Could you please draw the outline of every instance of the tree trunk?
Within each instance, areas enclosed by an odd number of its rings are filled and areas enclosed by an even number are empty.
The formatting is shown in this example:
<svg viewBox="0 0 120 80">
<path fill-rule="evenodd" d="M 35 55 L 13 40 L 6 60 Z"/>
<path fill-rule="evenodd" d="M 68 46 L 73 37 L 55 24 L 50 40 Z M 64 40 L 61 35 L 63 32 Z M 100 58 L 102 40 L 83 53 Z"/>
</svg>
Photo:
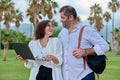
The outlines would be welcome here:
<svg viewBox="0 0 120 80">
<path fill-rule="evenodd" d="M 112 26 L 112 33 L 114 29 L 114 13 L 113 11 L 113 15 Z M 114 45 L 113 32 L 112 34 L 112 44 Z"/>
<path fill-rule="evenodd" d="M 118 41 L 114 40 L 114 44 L 115 45 L 111 44 L 112 51 L 119 55 L 120 55 L 120 45 Z"/>
<path fill-rule="evenodd" d="M 6 61 L 6 57 L 8 50 L 9 46 L 9 42 L 7 41 L 5 42 L 3 42 L 4 48 L 3 59 L 1 60 Z"/>
<path fill-rule="evenodd" d="M 115 50 L 116 54 L 120 55 L 120 44 L 117 40 L 116 43 L 116 49 Z"/>
<path fill-rule="evenodd" d="M 30 37 L 32 37 L 32 27 L 33 27 L 31 23 L 30 25 Z"/>
<path fill-rule="evenodd" d="M 106 24 L 106 42 L 108 39 L 108 21 Z"/>
</svg>

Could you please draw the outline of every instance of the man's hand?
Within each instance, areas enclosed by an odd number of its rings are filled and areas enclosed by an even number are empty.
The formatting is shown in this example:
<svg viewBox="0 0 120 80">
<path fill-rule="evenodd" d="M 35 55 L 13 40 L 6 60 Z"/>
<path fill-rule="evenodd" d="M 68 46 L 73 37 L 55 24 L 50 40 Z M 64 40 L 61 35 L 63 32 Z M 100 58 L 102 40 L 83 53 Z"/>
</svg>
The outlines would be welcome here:
<svg viewBox="0 0 120 80">
<path fill-rule="evenodd" d="M 73 56 L 77 57 L 75 58 L 80 58 L 87 55 L 86 51 L 85 50 L 85 49 L 80 48 L 73 51 Z"/>
</svg>

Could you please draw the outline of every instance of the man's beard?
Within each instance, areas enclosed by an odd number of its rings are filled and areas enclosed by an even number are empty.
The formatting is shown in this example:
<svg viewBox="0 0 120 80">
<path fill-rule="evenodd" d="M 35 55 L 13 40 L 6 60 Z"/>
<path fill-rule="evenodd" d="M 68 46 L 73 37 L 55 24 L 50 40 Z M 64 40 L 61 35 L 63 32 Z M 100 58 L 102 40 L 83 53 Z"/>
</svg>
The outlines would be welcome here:
<svg viewBox="0 0 120 80">
<path fill-rule="evenodd" d="M 68 30 L 68 26 L 66 24 L 62 24 L 64 28 L 67 28 Z"/>
</svg>

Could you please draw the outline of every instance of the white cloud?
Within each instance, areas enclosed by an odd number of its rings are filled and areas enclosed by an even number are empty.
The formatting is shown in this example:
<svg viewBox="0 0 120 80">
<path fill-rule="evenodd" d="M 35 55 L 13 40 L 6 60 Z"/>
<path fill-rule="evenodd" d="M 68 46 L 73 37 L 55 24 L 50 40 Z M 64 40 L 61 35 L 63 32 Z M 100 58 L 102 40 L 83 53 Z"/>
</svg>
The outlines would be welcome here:
<svg viewBox="0 0 120 80">
<path fill-rule="evenodd" d="M 100 5 L 103 9 L 104 7 L 103 12 L 107 10 L 108 1 L 109 2 L 112 0 L 54 0 L 58 2 L 59 6 L 59 8 L 58 9 L 63 6 L 66 5 L 72 5 L 76 10 L 78 14 L 81 18 L 83 20 L 87 19 L 88 15 L 89 17 L 90 12 L 90 8 L 93 4 L 94 6 L 94 3 L 100 4 Z"/>
<path fill-rule="evenodd" d="M 74 2 L 75 6 L 78 13 L 78 15 L 80 15 L 82 19 L 83 20 L 87 19 L 88 15 L 89 17 L 90 11 L 90 7 L 96 3 L 96 4 L 100 4 L 101 8 L 102 8 L 103 12 L 109 9 L 106 7 L 108 6 L 108 2 L 112 1 L 110 0 L 77 0 L 75 1 Z"/>
<path fill-rule="evenodd" d="M 20 1 L 16 0 L 13 0 L 11 1 L 15 3 L 15 8 L 18 9 L 18 8 L 22 11 L 24 12 L 24 10 L 25 12 L 28 7 L 28 3 L 27 0 L 18 0 Z"/>
</svg>

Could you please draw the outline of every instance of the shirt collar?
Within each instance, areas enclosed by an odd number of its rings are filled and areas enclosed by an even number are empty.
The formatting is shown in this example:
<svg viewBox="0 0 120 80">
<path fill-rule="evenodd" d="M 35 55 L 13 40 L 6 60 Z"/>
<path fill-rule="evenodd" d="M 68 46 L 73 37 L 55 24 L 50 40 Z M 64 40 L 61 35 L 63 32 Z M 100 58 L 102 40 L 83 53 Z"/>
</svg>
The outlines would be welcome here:
<svg viewBox="0 0 120 80">
<path fill-rule="evenodd" d="M 82 26 L 82 22 L 79 22 L 76 26 L 74 30 L 71 32 L 73 32 L 81 28 Z"/>
<path fill-rule="evenodd" d="M 82 27 L 82 22 L 79 22 L 76 26 L 74 30 L 72 32 L 76 31 Z M 68 29 L 67 28 L 63 28 L 66 29 L 64 30 L 68 32 Z"/>
</svg>

